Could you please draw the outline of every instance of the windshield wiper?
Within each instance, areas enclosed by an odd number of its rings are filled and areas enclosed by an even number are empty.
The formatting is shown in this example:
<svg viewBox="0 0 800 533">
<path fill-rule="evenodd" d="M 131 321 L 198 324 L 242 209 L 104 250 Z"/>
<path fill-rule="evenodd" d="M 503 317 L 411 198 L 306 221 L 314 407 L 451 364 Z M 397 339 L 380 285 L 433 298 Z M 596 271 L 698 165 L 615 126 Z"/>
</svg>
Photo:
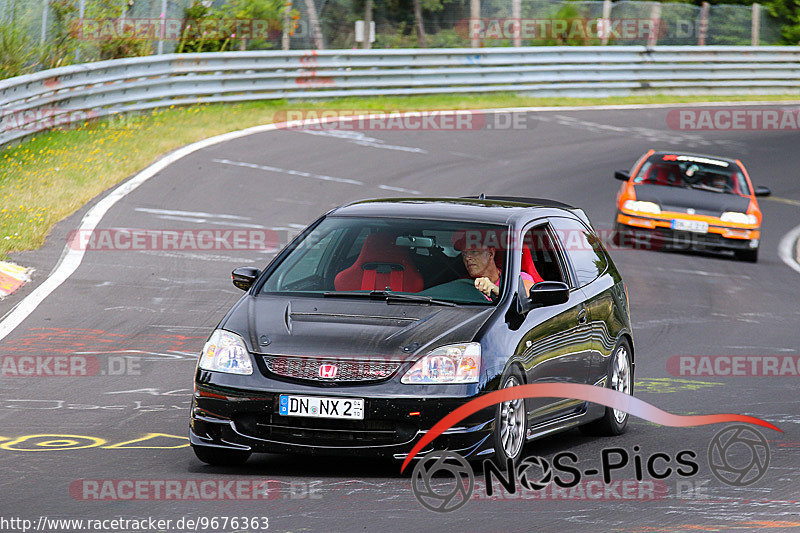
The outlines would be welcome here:
<svg viewBox="0 0 800 533">
<path fill-rule="evenodd" d="M 727 192 L 723 189 L 721 189 L 702 184 L 697 183 L 695 184 L 690 184 L 689 186 L 694 189 L 699 190 L 707 191 L 708 192 L 723 193 Z"/>
<path fill-rule="evenodd" d="M 456 303 L 435 299 L 429 296 L 411 295 L 382 290 L 374 290 L 369 292 L 363 291 L 329 291 L 322 294 L 326 297 L 346 297 L 365 298 L 377 300 L 391 301 L 415 303 L 424 303 L 432 305 L 440 305 L 444 306 L 459 307 Z"/>
</svg>

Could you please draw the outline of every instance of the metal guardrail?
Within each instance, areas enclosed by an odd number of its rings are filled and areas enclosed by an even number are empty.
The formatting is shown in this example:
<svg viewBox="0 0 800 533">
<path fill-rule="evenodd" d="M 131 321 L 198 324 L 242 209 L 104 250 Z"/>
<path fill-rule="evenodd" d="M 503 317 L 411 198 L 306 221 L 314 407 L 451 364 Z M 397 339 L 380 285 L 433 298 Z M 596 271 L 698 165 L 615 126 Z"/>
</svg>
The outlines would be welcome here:
<svg viewBox="0 0 800 533">
<path fill-rule="evenodd" d="M 134 112 L 176 105 L 292 98 L 314 99 L 347 96 L 369 96 L 510 91 L 538 96 L 594 96 L 657 93 L 724 94 L 741 93 L 764 94 L 800 93 L 800 47 L 673 47 L 610 46 L 604 47 L 545 47 L 474 49 L 278 51 L 177 54 L 112 60 L 59 68 L 0 81 L 0 145 L 54 127 L 119 113 Z"/>
</svg>

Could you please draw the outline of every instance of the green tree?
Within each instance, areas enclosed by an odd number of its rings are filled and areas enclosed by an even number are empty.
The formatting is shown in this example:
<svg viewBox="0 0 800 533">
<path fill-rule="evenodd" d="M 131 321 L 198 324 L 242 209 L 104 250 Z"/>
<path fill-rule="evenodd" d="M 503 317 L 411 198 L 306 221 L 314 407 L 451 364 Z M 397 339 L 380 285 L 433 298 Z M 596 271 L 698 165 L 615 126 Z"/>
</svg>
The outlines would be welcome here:
<svg viewBox="0 0 800 533">
<path fill-rule="evenodd" d="M 800 0 L 757 0 L 762 6 L 762 18 L 764 14 L 772 18 L 774 23 L 780 27 L 780 43 L 794 45 L 800 44 Z M 714 5 L 718 4 L 750 6 L 754 3 L 754 0 L 709 0 L 710 4 Z M 702 4 L 702 0 L 694 0 L 692 3 L 698 6 Z M 739 44 L 749 44 L 749 38 L 746 43 L 736 43 Z"/>
<path fill-rule="evenodd" d="M 218 8 L 208 7 L 199 1 L 195 0 L 184 12 L 185 21 L 181 30 L 181 41 L 176 49 L 179 53 L 224 51 L 229 50 L 253 50 L 274 48 L 282 33 L 282 22 L 285 5 L 284 0 L 230 0 Z M 296 27 L 296 22 L 299 18 L 299 12 L 293 8 L 289 13 Z"/>
<path fill-rule="evenodd" d="M 783 44 L 788 44 L 795 45 L 800 44 L 800 0 L 768 0 L 764 2 L 765 11 L 771 16 L 776 18 L 781 23 L 781 36 Z"/>
</svg>

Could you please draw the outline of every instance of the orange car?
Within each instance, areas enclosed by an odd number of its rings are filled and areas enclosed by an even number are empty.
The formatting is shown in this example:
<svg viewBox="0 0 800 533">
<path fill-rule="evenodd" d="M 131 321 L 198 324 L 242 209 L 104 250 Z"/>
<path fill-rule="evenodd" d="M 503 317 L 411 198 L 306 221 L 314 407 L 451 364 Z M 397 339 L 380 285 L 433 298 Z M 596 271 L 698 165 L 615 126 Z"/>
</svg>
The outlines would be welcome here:
<svg viewBox="0 0 800 533">
<path fill-rule="evenodd" d="M 756 197 L 772 194 L 767 187 L 753 187 L 746 169 L 738 159 L 672 152 L 657 152 L 651 149 L 637 161 L 630 173 L 623 171 L 615 171 L 615 178 L 625 181 L 617 196 L 617 211 L 614 228 L 614 243 L 619 244 L 640 244 L 644 241 L 651 246 L 655 242 L 671 248 L 732 251 L 737 259 L 753 262 L 757 262 L 762 216 Z"/>
</svg>

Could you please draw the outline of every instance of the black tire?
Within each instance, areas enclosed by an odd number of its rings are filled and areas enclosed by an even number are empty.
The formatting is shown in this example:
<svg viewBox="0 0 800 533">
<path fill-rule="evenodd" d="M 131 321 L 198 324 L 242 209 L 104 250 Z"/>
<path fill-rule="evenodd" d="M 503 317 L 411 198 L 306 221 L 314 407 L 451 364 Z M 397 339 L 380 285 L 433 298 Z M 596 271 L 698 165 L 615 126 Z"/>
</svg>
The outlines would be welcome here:
<svg viewBox="0 0 800 533">
<path fill-rule="evenodd" d="M 245 463 L 251 455 L 250 451 L 231 450 L 223 448 L 219 448 L 207 446 L 198 446 L 192 445 L 193 451 L 199 460 L 207 464 L 214 466 L 237 466 Z"/>
<path fill-rule="evenodd" d="M 495 463 L 500 469 L 505 469 L 509 458 L 513 461 L 514 465 L 518 464 L 521 459 L 528 427 L 527 412 L 524 399 L 499 403 L 496 408 L 495 426 L 493 438 L 495 453 Z M 513 386 L 525 384 L 523 376 L 518 367 L 512 366 L 503 377 L 501 381 L 501 388 L 507 388 Z"/>
<path fill-rule="evenodd" d="M 750 250 L 738 250 L 734 252 L 734 256 L 737 260 L 746 262 L 755 263 L 758 261 L 758 248 Z"/>
<path fill-rule="evenodd" d="M 609 367 L 606 382 L 606 387 L 633 395 L 634 385 L 630 344 L 626 339 L 622 339 L 615 348 L 609 362 Z M 606 406 L 603 417 L 580 427 L 581 431 L 590 435 L 613 436 L 619 435 L 625 432 L 630 415 Z M 627 387 L 617 379 L 615 379 L 615 368 L 618 358 L 624 353 L 626 363 Z"/>
</svg>

